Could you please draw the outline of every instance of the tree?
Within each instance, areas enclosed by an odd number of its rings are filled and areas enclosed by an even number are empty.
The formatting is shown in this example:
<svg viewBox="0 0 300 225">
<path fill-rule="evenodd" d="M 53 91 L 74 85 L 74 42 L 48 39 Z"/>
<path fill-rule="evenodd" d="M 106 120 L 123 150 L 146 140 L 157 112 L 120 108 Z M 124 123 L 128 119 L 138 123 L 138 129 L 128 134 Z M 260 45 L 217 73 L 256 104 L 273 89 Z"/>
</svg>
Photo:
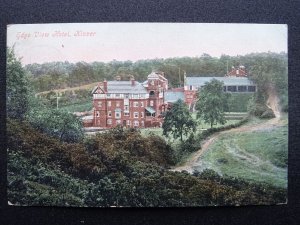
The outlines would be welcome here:
<svg viewBox="0 0 300 225">
<path fill-rule="evenodd" d="M 22 67 L 20 60 L 16 58 L 13 48 L 7 48 L 7 71 L 6 86 L 7 84 L 6 92 L 6 96 L 7 116 L 11 118 L 20 119 L 24 119 L 26 112 L 28 108 L 28 95 L 29 93 L 28 82 L 25 71 Z"/>
<path fill-rule="evenodd" d="M 177 100 L 179 101 L 175 102 L 170 111 L 167 112 L 162 126 L 163 130 L 163 136 L 164 134 L 167 138 L 171 132 L 172 135 L 173 133 L 173 138 L 176 139 L 180 137 L 180 140 L 183 141 L 183 135 L 186 135 L 192 131 L 196 131 L 196 123 L 192 117 L 187 107 L 183 101 L 181 100 Z"/>
<path fill-rule="evenodd" d="M 203 121 L 210 124 L 211 128 L 217 123 L 225 124 L 226 120 L 225 119 L 225 111 L 228 106 L 228 99 L 229 95 L 223 92 L 223 82 L 221 82 L 215 79 L 211 81 L 206 83 L 198 92 L 198 100 L 196 104 L 197 116 L 197 118 L 201 118 L 205 120 Z"/>
<path fill-rule="evenodd" d="M 80 141 L 83 137 L 82 124 L 80 120 L 76 116 L 65 111 L 54 109 L 48 109 L 40 107 L 39 108 L 35 108 L 35 110 L 31 110 L 31 114 L 28 117 L 29 122 L 36 128 L 41 131 L 51 136 L 56 137 L 61 141 L 70 142 L 76 142 Z"/>
</svg>

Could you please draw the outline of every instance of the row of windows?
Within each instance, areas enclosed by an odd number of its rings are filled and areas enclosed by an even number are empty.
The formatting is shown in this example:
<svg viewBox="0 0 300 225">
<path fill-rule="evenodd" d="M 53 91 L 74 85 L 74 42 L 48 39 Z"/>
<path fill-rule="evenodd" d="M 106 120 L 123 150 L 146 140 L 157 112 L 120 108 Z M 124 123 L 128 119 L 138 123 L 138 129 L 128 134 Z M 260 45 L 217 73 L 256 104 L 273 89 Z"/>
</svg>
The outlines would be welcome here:
<svg viewBox="0 0 300 225">
<path fill-rule="evenodd" d="M 144 102 L 134 102 L 130 105 L 133 105 L 133 107 L 144 107 Z M 129 103 L 125 104 L 124 105 L 125 112 L 127 110 L 129 110 L 130 104 L 131 103 L 127 104 Z M 111 107 L 112 106 L 112 102 L 111 101 L 107 101 L 107 107 Z M 121 106 L 121 102 L 117 101 L 116 103 L 116 107 L 120 107 Z M 102 102 L 98 102 L 98 107 L 101 108 L 102 106 Z M 151 99 L 150 104 L 151 107 L 152 105 L 153 107 L 154 103 Z"/>
<path fill-rule="evenodd" d="M 134 102 L 130 105 L 132 106 L 133 104 L 133 107 L 144 107 L 144 102 L 140 102 L 140 105 L 139 102 Z M 130 103 L 125 103 L 124 101 L 124 108 L 128 108 L 129 111 Z M 121 102 L 119 101 L 117 101 L 115 105 L 116 107 L 120 107 L 121 106 Z M 110 107 L 112 106 L 112 102 L 111 101 L 107 101 L 107 106 Z M 98 102 L 98 107 L 100 107 L 101 109 L 102 105 L 102 102 L 100 102 L 102 101 Z M 152 107 L 153 105 L 153 101 L 149 101 L 151 106 L 151 102 L 152 102 Z"/>
<path fill-rule="evenodd" d="M 134 99 L 142 99 L 149 98 L 149 94 L 95 94 L 93 95 L 94 99 L 98 99 L 111 98 L 117 98 Z"/>
<path fill-rule="evenodd" d="M 131 121 L 129 120 L 124 120 L 123 123 L 123 125 L 131 126 Z M 138 127 L 139 125 L 139 121 L 135 120 L 134 122 L 133 120 L 133 126 Z M 111 125 L 113 124 L 112 121 L 113 123 L 112 119 L 108 119 L 107 122 L 107 124 Z M 122 124 L 121 120 L 116 120 L 116 124 L 115 122 L 116 125 L 120 125 Z M 144 124 L 144 121 L 141 121 L 141 125 L 143 128 Z"/>
<path fill-rule="evenodd" d="M 226 93 L 226 91 L 231 92 L 256 92 L 256 86 L 238 86 L 234 85 L 236 86 L 224 86 L 223 88 Z M 194 90 L 192 85 L 190 85 L 189 88 L 189 90 Z"/>
<path fill-rule="evenodd" d="M 255 92 L 256 90 L 256 86 L 226 86 L 228 87 L 224 86 L 224 91 L 233 92 Z"/>
<path fill-rule="evenodd" d="M 133 115 L 134 118 L 139 118 L 140 115 L 140 118 L 144 118 L 144 112 L 134 112 Z M 115 112 L 115 118 L 121 118 L 122 113 L 120 112 Z M 129 117 L 130 115 L 130 113 L 128 112 L 124 112 L 124 116 Z M 112 117 L 112 113 L 110 110 L 108 113 L 108 117 Z M 96 112 L 96 117 L 100 117 L 100 113 L 98 112 Z"/>
<path fill-rule="evenodd" d="M 133 115 L 134 118 L 139 118 L 140 115 L 141 118 L 144 118 L 144 112 L 141 112 L 139 116 L 139 113 L 140 112 L 134 112 Z M 121 112 L 115 112 L 115 118 L 121 118 Z M 130 113 L 128 112 L 124 112 L 124 116 L 130 116 Z M 112 112 L 110 110 L 108 113 L 108 117 L 111 117 L 112 116 Z"/>
</svg>

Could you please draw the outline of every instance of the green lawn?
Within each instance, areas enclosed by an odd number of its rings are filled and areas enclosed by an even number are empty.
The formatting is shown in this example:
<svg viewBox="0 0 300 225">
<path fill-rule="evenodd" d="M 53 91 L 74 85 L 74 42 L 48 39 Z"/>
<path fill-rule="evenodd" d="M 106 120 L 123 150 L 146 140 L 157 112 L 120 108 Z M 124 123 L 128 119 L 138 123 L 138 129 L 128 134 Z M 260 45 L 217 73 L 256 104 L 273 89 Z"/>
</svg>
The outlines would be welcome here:
<svg viewBox="0 0 300 225">
<path fill-rule="evenodd" d="M 89 102 L 85 102 L 69 105 L 65 106 L 61 106 L 60 108 L 72 113 L 75 112 L 81 112 L 88 111 L 92 110 L 92 103 L 91 101 Z"/>
<path fill-rule="evenodd" d="M 250 132 L 231 134 L 224 134 L 217 139 L 198 161 L 198 165 L 193 168 L 200 171 L 206 168 L 214 170 L 220 174 L 232 176 L 254 181 L 257 182 L 264 182 L 281 187 L 287 187 L 287 167 L 288 145 L 288 126 L 286 125 L 270 130 L 263 130 L 254 132 Z"/>
</svg>

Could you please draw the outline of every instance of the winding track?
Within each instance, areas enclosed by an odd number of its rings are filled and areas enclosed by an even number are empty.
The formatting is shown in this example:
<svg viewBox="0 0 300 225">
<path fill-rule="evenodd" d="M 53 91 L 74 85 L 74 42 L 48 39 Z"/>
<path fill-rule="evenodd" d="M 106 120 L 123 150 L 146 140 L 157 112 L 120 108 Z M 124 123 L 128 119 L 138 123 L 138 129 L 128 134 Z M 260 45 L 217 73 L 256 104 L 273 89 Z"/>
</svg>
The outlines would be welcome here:
<svg viewBox="0 0 300 225">
<path fill-rule="evenodd" d="M 271 119 L 259 124 L 251 125 L 247 125 L 221 132 L 216 133 L 211 136 L 205 140 L 201 143 L 202 148 L 198 151 L 191 155 L 191 156 L 183 165 L 176 167 L 172 168 L 171 171 L 186 171 L 190 173 L 194 171 L 193 167 L 197 164 L 197 162 L 202 155 L 207 151 L 212 143 L 222 135 L 225 134 L 229 134 L 243 132 L 248 132 L 255 131 L 259 130 L 272 129 L 278 126 L 282 125 L 280 120 L 281 116 L 280 110 L 279 100 L 275 90 L 274 87 L 270 87 L 269 90 L 268 95 L 267 106 L 271 109 L 272 109 L 275 115 L 275 118 Z"/>
</svg>

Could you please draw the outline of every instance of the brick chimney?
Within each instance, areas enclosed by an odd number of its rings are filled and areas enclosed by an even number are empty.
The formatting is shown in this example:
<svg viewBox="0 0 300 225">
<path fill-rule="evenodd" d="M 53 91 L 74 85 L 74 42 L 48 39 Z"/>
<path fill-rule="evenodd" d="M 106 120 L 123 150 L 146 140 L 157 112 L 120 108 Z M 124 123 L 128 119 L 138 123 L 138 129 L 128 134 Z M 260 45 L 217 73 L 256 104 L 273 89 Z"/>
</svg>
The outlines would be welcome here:
<svg viewBox="0 0 300 225">
<path fill-rule="evenodd" d="M 103 84 L 104 92 L 105 92 L 109 91 L 107 89 L 107 80 L 105 78 Z"/>
<path fill-rule="evenodd" d="M 134 76 L 131 76 L 130 81 L 131 81 L 131 85 L 134 86 L 135 86 L 135 80 Z"/>
</svg>

